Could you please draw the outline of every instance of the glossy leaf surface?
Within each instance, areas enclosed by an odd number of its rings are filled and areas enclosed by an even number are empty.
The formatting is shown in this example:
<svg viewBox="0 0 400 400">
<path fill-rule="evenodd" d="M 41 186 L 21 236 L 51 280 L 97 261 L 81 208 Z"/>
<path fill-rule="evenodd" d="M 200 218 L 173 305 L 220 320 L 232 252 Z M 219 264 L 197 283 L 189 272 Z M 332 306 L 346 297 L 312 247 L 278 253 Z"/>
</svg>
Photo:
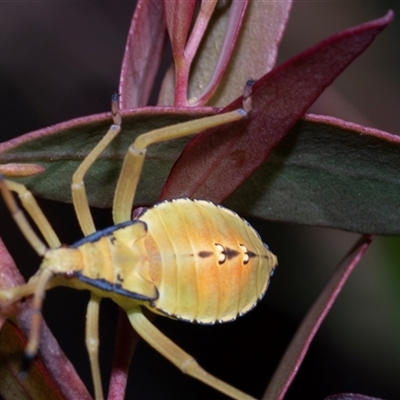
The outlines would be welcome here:
<svg viewBox="0 0 400 400">
<path fill-rule="evenodd" d="M 151 91 L 161 59 L 166 33 L 163 5 L 161 1 L 153 0 L 139 0 L 133 16 L 128 35 L 121 71 L 119 90 L 120 95 L 120 109 L 127 109 L 144 106 L 148 103 Z"/>
<path fill-rule="evenodd" d="M 242 93 L 244 83 L 249 79 L 256 79 L 260 78 L 272 69 L 275 65 L 280 41 L 291 9 L 292 1 L 276 2 L 264 2 L 250 1 L 241 27 L 239 39 L 236 41 L 233 53 L 216 91 L 207 104 L 221 107 L 227 104 Z M 191 93 L 196 96 L 196 87 L 206 78 L 205 73 L 209 67 L 204 56 L 199 58 L 194 68 L 195 72 L 191 81 Z M 213 75 L 219 75 L 221 71 L 217 68 Z M 205 46 L 212 47 L 212 39 Z M 234 30 L 229 24 L 227 29 Z M 220 62 L 217 67 L 223 67 Z M 209 54 L 204 52 L 201 54 Z"/>
<path fill-rule="evenodd" d="M 363 233 L 388 234 L 400 234 L 400 216 L 398 210 L 400 199 L 400 137 L 333 118 L 310 115 L 297 124 L 286 137 L 272 152 L 268 160 L 224 203 L 229 207 L 242 213 L 272 220 L 333 227 Z"/>
<path fill-rule="evenodd" d="M 70 121 L 28 134 L 0 145 L 0 163 L 23 162 L 34 162 L 46 168 L 46 174 L 19 180 L 27 183 L 34 193 L 43 197 L 66 202 L 71 200 L 70 187 L 72 175 L 88 152 L 95 146 L 107 131 L 112 121 L 110 113 L 105 113 Z M 166 126 L 213 113 L 213 109 L 207 108 L 193 110 L 169 108 L 154 108 L 150 107 L 123 112 L 122 132 L 104 152 L 89 171 L 85 183 L 91 206 L 106 207 L 111 206 L 115 185 L 121 166 L 122 160 L 129 146 L 137 135 L 159 127 Z M 138 191 L 137 204 L 148 205 L 156 202 L 162 187 L 173 164 L 176 160 L 187 142 L 187 138 L 168 142 L 151 146 L 148 150 L 144 170 Z"/>
<path fill-rule="evenodd" d="M 272 220 L 326 226 L 365 233 L 400 234 L 400 219 L 396 205 L 400 200 L 400 191 L 398 179 L 400 175 L 400 140 L 398 136 L 332 118 L 309 115 L 294 127 L 283 141 L 274 149 L 266 162 L 236 191 L 226 200 L 224 204 L 242 214 Z M 81 159 L 78 149 L 85 153 L 84 145 L 89 149 L 92 145 L 88 138 L 82 142 L 81 128 L 93 136 L 93 144 L 100 138 L 99 132 L 107 130 L 108 120 L 106 115 L 102 115 L 95 121 L 82 127 L 78 124 L 62 132 L 70 144 L 71 152 L 56 155 L 58 141 L 51 135 L 35 138 L 39 133 L 30 135 L 32 142 L 23 137 L 19 146 L 11 147 L 0 155 L 0 159 L 32 160 L 45 166 L 47 170 L 45 183 L 40 175 L 26 179 L 32 189 L 45 197 L 63 201 L 70 201 L 70 179 L 63 178 L 72 174 Z M 154 120 L 153 115 L 138 113 L 134 116 L 125 116 L 123 140 L 117 147 L 111 146 L 90 171 L 86 182 L 92 204 L 104 207 L 110 206 L 115 182 L 112 177 L 117 176 L 125 151 L 121 148 L 129 145 L 136 131 L 145 131 Z M 155 146 L 149 150 L 148 158 L 138 193 L 137 204 L 147 205 L 155 201 L 173 163 L 186 143 L 182 140 Z M 156 120 L 175 121 L 186 117 L 169 112 L 158 116 Z M 57 138 L 61 131 L 57 128 Z"/>
<path fill-rule="evenodd" d="M 400 226 L 394 217 L 395 210 L 389 210 L 396 191 L 393 183 L 399 175 L 396 171 L 398 144 L 394 136 L 369 130 L 369 134 L 353 134 L 365 128 L 310 118 L 298 126 L 274 151 L 264 165 L 264 159 L 284 136 L 310 101 L 334 78 L 324 73 L 311 77 L 315 67 L 325 61 L 325 67 L 336 67 L 336 74 L 370 43 L 377 34 L 390 22 L 392 14 L 383 18 L 346 31 L 329 39 L 290 61 L 260 80 L 253 93 L 254 106 L 248 120 L 219 128 L 206 140 L 196 137 L 170 177 L 162 198 L 182 196 L 205 198 L 220 202 L 231 194 L 258 166 L 263 165 L 228 201 L 228 206 L 241 213 L 269 219 L 327 226 L 362 232 L 395 234 Z M 0 146 L 0 163 L 31 162 L 46 167 L 46 179 L 40 176 L 24 179 L 35 193 L 48 198 L 63 201 L 70 201 L 70 182 L 72 174 L 88 151 L 97 143 L 107 130 L 111 121 L 109 114 L 101 114 L 64 123 L 23 136 Z M 110 206 L 116 181 L 123 156 L 136 135 L 149 130 L 213 113 L 213 109 L 195 109 L 142 108 L 123 113 L 123 131 L 89 171 L 86 181 L 90 204 L 102 207 Z M 149 150 L 136 201 L 138 205 L 149 205 L 156 201 L 170 169 L 186 143 L 185 139 L 152 146 Z M 321 173 L 322 166 L 328 163 L 336 167 L 335 173 Z M 382 155 L 391 158 L 390 164 L 380 163 L 377 157 L 377 147 Z M 296 167 L 292 160 L 307 160 L 307 167 Z M 319 86 L 305 90 L 306 83 L 310 84 L 319 81 Z M 296 82 L 300 72 L 307 75 L 305 81 Z M 356 171 L 349 168 L 356 165 L 358 154 L 361 165 Z M 340 52 L 346 61 L 335 59 Z M 200 156 L 205 156 L 206 165 L 202 164 Z M 241 105 L 239 99 L 230 108 Z M 200 140 L 204 143 L 200 146 L 196 143 Z"/>
<path fill-rule="evenodd" d="M 385 17 L 352 28 L 335 35 L 309 49 L 276 68 L 255 83 L 251 96 L 253 107 L 247 118 L 225 129 L 211 129 L 196 136 L 185 149 L 171 173 L 162 193 L 162 198 L 167 199 L 174 197 L 187 197 L 211 200 L 220 204 L 249 177 L 266 159 L 273 149 L 283 138 L 327 86 L 359 55 L 370 45 L 375 38 L 392 20 L 394 14 L 390 12 Z M 225 111 L 240 107 L 242 99 L 240 98 L 223 110 Z"/>
<path fill-rule="evenodd" d="M 217 83 L 221 80 L 216 93 L 207 104 L 218 106 L 224 106 L 241 94 L 244 82 L 250 78 L 259 78 L 273 68 L 275 64 L 278 46 L 286 23 L 291 6 L 291 1 L 262 3 L 253 1 L 248 3 L 247 11 L 245 1 L 233 1 L 230 8 L 221 2 L 216 9 L 199 48 L 194 61 L 191 66 L 188 98 L 202 98 L 207 86 L 213 81 L 210 88 L 213 93 Z M 174 74 L 170 70 L 164 80 L 158 104 L 165 105 L 174 105 Z M 235 37 L 240 26 L 239 40 Z M 227 49 L 222 49 L 222 45 L 226 39 L 225 45 Z M 233 47 L 233 53 L 229 50 L 228 52 L 227 47 Z M 202 99 L 200 104 L 205 104 Z M 224 54 L 220 53 L 224 50 Z"/>
</svg>

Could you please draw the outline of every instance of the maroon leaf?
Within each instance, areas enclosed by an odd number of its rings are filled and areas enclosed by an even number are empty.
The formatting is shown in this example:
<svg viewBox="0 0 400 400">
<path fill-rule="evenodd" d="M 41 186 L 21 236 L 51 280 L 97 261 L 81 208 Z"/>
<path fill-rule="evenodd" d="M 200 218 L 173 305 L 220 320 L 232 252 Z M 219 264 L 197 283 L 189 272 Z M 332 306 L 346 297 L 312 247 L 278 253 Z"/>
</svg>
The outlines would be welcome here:
<svg viewBox="0 0 400 400">
<path fill-rule="evenodd" d="M 393 19 L 393 14 L 390 10 L 385 17 L 366 23 L 333 36 L 300 54 L 269 73 L 255 83 L 252 96 L 253 108 L 247 119 L 233 124 L 227 129 L 225 127 L 209 130 L 195 137 L 188 145 L 175 165 L 162 191 L 161 198 L 186 197 L 209 199 L 219 204 L 245 181 L 266 159 L 274 147 L 280 142 L 295 123 L 328 85 L 359 55 L 370 45 L 375 38 Z M 225 111 L 240 107 L 242 99 L 239 98 L 223 110 Z"/>
<path fill-rule="evenodd" d="M 364 395 L 360 394 L 348 393 L 343 393 L 339 394 L 331 395 L 325 398 L 325 400 L 382 400 L 382 399 L 374 397 Z"/>
<path fill-rule="evenodd" d="M 171 44 L 174 58 L 179 58 L 183 56 L 184 51 L 193 14 L 196 2 L 195 0 L 173 1 L 164 0 L 165 14 L 165 18 L 168 31 L 171 40 Z"/>
<path fill-rule="evenodd" d="M 35 393 L 35 385 L 40 385 L 40 379 L 47 380 L 47 397 L 42 398 L 61 398 L 60 391 L 63 398 L 69 400 L 79 399 L 86 400 L 92 399 L 84 385 L 78 376 L 73 366 L 62 351 L 57 342 L 44 321 L 42 321 L 39 351 L 38 355 L 40 362 L 35 365 L 35 369 L 39 368 L 40 370 L 36 377 L 33 377 L 33 381 L 26 382 L 18 376 L 13 377 L 13 384 L 18 386 L 22 391 L 26 391 L 30 394 Z M 0 315 L 0 326 L 4 318 L 11 313 L 18 326 L 13 325 L 13 329 L 17 332 L 18 336 L 26 338 L 29 334 L 31 326 L 32 314 L 32 307 L 31 300 L 29 299 L 22 303 L 14 303 L 7 307 L 2 307 L 2 315 Z M 22 277 L 0 238 L 0 275 L 2 279 L 0 281 L 0 288 L 7 288 L 25 283 Z M 12 342 L 8 339 L 9 345 L 3 343 L 0 349 L 0 353 L 5 354 L 5 352 L 15 351 L 16 342 Z M 14 399 L 9 390 L 0 387 L 0 395 L 6 396 L 5 399 Z M 13 366 L 6 367 L 7 376 L 13 373 Z M 0 381 L 6 380 L 6 376 L 2 375 Z M 35 395 L 31 398 L 40 398 Z"/>
<path fill-rule="evenodd" d="M 2 362 L 0 364 L 0 398 L 4 400 L 25 399 L 60 400 L 64 398 L 59 391 L 41 362 L 37 358 L 33 363 L 26 379 L 19 379 L 20 366 L 21 361 L 17 355 L 22 353 L 27 341 L 13 322 L 7 320 L 0 332 L 0 358 Z"/>
<path fill-rule="evenodd" d="M 175 88 L 173 92 L 175 105 L 186 105 L 187 93 L 187 87 L 191 60 L 187 60 L 185 56 L 185 47 L 194 11 L 195 4 L 196 2 L 192 0 L 188 1 L 168 1 L 164 0 L 166 19 L 166 23 L 171 43 L 174 60 L 174 68 L 175 74 L 174 78 L 175 84 Z"/>
<path fill-rule="evenodd" d="M 42 321 L 41 328 L 41 334 L 38 355 L 45 366 L 51 379 L 58 384 L 58 388 L 62 394 L 64 399 L 69 400 L 81 399 L 82 400 L 90 400 L 92 399 L 85 386 L 77 374 L 74 367 L 62 350 L 44 321 Z M 32 315 L 33 311 L 30 299 L 24 303 L 21 310 L 18 315 L 17 320 L 18 324 L 25 336 L 28 336 L 31 328 Z"/>
<path fill-rule="evenodd" d="M 1 278 L 0 283 L 0 289 L 6 288 L 19 285 L 24 284 L 24 280 L 22 276 L 16 267 L 14 261 L 8 251 L 0 237 L 0 274 Z M 0 330 L 8 315 L 16 308 L 15 304 L 11 304 L 6 306 L 2 305 L 0 317 Z"/>
<path fill-rule="evenodd" d="M 166 12 L 166 21 L 168 32 L 170 37 L 174 61 L 174 65 L 167 75 L 170 83 L 175 82 L 175 89 L 169 94 L 174 96 L 174 105 L 187 105 L 187 91 L 190 68 L 193 59 L 208 23 L 213 13 L 216 3 L 215 1 L 203 2 L 202 3 L 191 33 L 190 39 L 188 39 L 189 30 L 192 20 L 196 1 L 177 1 L 175 2 L 165 1 L 164 4 Z M 174 71 L 174 77 L 172 76 Z"/>
<path fill-rule="evenodd" d="M 116 339 L 114 349 L 113 363 L 112 368 L 107 400 L 121 400 L 125 398 L 125 393 L 128 377 L 129 368 L 132 356 L 140 337 L 132 328 L 125 311 L 119 308 L 118 323 L 116 333 Z"/>
<path fill-rule="evenodd" d="M 358 264 L 371 243 L 373 239 L 373 235 L 365 235 L 358 241 L 335 270 L 328 282 L 311 308 L 302 322 L 284 355 L 263 397 L 263 400 L 272 399 L 283 399 L 286 393 L 298 371 L 303 360 L 314 337 L 351 273 Z"/>
<path fill-rule="evenodd" d="M 147 105 L 149 98 L 162 56 L 163 46 L 165 42 L 166 32 L 164 17 L 164 10 L 162 2 L 154 0 L 139 0 L 134 14 L 129 32 L 124 56 L 121 71 L 119 90 L 120 95 L 120 108 L 125 109 L 134 108 Z"/>
<path fill-rule="evenodd" d="M 108 400 L 123 400 L 125 397 L 125 389 L 127 384 L 129 368 L 132 356 L 138 343 L 141 338 L 132 328 L 125 311 L 121 309 L 119 309 L 118 323 L 116 332 L 116 336 L 111 377 L 109 387 Z M 156 314 L 144 308 L 144 313 L 149 320 L 152 321 L 156 318 Z"/>
</svg>

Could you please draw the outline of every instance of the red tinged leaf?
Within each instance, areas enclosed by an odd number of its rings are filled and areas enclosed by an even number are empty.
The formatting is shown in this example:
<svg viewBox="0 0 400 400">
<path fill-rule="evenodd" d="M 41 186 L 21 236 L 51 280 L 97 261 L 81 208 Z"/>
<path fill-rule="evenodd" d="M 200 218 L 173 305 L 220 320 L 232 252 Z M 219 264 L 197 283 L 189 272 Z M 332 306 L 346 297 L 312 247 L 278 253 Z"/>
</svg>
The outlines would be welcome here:
<svg viewBox="0 0 400 400">
<path fill-rule="evenodd" d="M 349 277 L 351 273 L 358 264 L 369 247 L 373 239 L 373 235 L 366 235 L 361 237 L 336 268 L 332 275 L 303 320 L 293 338 L 272 378 L 268 387 L 263 396 L 262 400 L 275 399 L 279 400 L 283 399 L 298 371 L 314 337 Z"/>
<path fill-rule="evenodd" d="M 333 118 L 308 114 L 298 122 L 272 152 L 266 161 L 223 205 L 241 214 L 257 218 L 301 224 L 323 226 L 363 233 L 395 235 L 400 233 L 400 217 L 397 206 L 400 200 L 400 188 L 398 180 L 400 173 L 400 136 L 361 126 Z M 25 135 L 0 145 L 0 162 L 15 163 L 35 162 L 46 170 L 45 174 L 22 179 L 36 195 L 59 201 L 71 201 L 70 177 L 82 160 L 107 131 L 112 117 L 108 114 L 100 114 L 71 121 Z M 152 129 L 212 114 L 212 109 L 201 108 L 176 110 L 171 108 L 148 107 L 123 112 L 123 133 L 102 155 L 92 167 L 85 182 L 91 206 L 111 207 L 116 182 L 126 150 L 137 135 Z M 136 206 L 153 204 L 157 199 L 173 165 L 188 142 L 187 138 L 151 146 L 148 150 L 135 202 Z"/>
<path fill-rule="evenodd" d="M 172 1 L 164 0 L 165 14 L 165 18 L 168 32 L 171 39 L 171 45 L 175 60 L 178 58 L 183 57 L 185 47 L 192 19 L 196 2 L 195 0 Z"/>
<path fill-rule="evenodd" d="M 166 28 L 164 18 L 164 8 L 162 2 L 155 0 L 139 0 L 132 19 L 122 64 L 119 89 L 120 97 L 120 109 L 127 109 L 145 106 L 148 102 L 161 59 L 166 36 Z"/>
<path fill-rule="evenodd" d="M 162 191 L 161 199 L 168 199 L 176 197 L 187 197 L 211 200 L 219 204 L 238 188 L 266 159 L 272 150 L 283 138 L 327 86 L 359 55 L 370 45 L 375 38 L 393 19 L 393 12 L 389 13 L 384 17 L 344 31 L 325 40 L 273 70 L 255 83 L 252 95 L 253 108 L 247 119 L 233 124 L 227 130 L 227 126 L 209 130 L 196 136 L 188 145 L 175 165 Z M 240 97 L 222 111 L 224 112 L 242 106 Z"/>
<path fill-rule="evenodd" d="M 2 305 L 0 319 L 0 357 L 1 361 L 0 366 L 0 399 L 9 400 L 24 398 L 35 399 L 58 399 L 73 400 L 77 399 L 90 400 L 91 396 L 78 376 L 74 368 L 61 349 L 44 321 L 42 323 L 38 358 L 33 364 L 32 369 L 26 379 L 22 379 L 19 375 L 24 347 L 31 328 L 32 312 L 31 298 L 24 302 L 13 303 L 6 307 Z M 16 267 L 12 258 L 0 238 L 0 288 L 10 287 L 24 283 L 23 278 Z M 12 315 L 13 323 L 7 322 L 3 323 L 6 317 Z M 26 397 L 19 397 L 21 393 Z"/>
<path fill-rule="evenodd" d="M 237 44 L 239 34 L 242 33 L 242 25 L 246 12 L 248 4 L 248 1 L 233 1 L 232 4 L 225 36 L 222 45 L 221 51 L 219 52 L 217 61 L 210 80 L 199 98 L 194 105 L 201 106 L 205 105 L 215 92 L 224 77 L 229 64 L 230 64 L 232 58 L 232 54 Z"/>
<path fill-rule="evenodd" d="M 293 1 L 277 2 L 257 2 L 251 1 L 248 5 L 240 30 L 239 40 L 236 41 L 232 56 L 229 55 L 229 62 L 227 70 L 225 71 L 216 91 L 206 104 L 208 105 L 224 107 L 236 98 L 242 94 L 244 82 L 251 77 L 253 79 L 259 79 L 274 68 L 280 42 L 284 31 L 291 7 Z M 201 55 L 194 66 L 196 71 L 191 77 L 190 86 L 191 97 L 197 96 L 202 98 L 200 104 L 208 97 L 206 88 L 200 96 L 196 87 L 204 87 L 206 82 L 204 78 L 200 82 L 199 75 L 207 76 L 207 72 L 214 64 Z M 234 33 L 229 31 L 237 29 L 240 10 L 239 7 L 244 7 L 244 4 L 235 4 L 233 11 L 237 14 L 230 16 L 226 36 L 234 37 Z M 212 76 L 222 74 L 218 67 L 223 67 L 225 62 L 220 55 L 217 68 L 212 72 Z"/>
<path fill-rule="evenodd" d="M 19 377 L 22 353 L 26 344 L 26 340 L 21 333 L 15 324 L 7 320 L 0 332 L 0 358 L 2 361 L 0 364 L 0 398 L 5 400 L 22 399 L 62 400 L 63 397 L 49 376 L 47 371 L 39 360 L 35 360 L 32 365 L 26 379 L 20 379 Z"/>
<path fill-rule="evenodd" d="M 331 395 L 325 398 L 325 400 L 381 400 L 383 399 L 364 395 L 361 394 L 347 393 L 343 393 L 339 394 Z"/>
<path fill-rule="evenodd" d="M 168 74 L 174 83 L 174 90 L 170 89 L 170 95 L 173 95 L 174 99 L 173 103 L 178 106 L 187 106 L 187 89 L 190 67 L 192 58 L 187 59 L 185 49 L 194 12 L 196 1 L 172 1 L 164 0 L 165 14 L 166 24 L 170 39 L 174 61 L 174 66 L 170 70 Z M 212 14 L 216 2 L 212 1 L 207 3 L 210 7 L 209 11 L 207 20 Z"/>
<path fill-rule="evenodd" d="M 202 2 L 198 13 L 194 21 L 192 21 L 196 3 L 195 1 L 164 1 L 167 28 L 169 33 L 174 61 L 174 65 L 167 73 L 167 81 L 175 86 L 174 90 L 169 87 L 169 98 L 174 97 L 173 103 L 177 106 L 188 106 L 187 96 L 190 67 L 209 21 L 214 11 L 215 6 L 218 2 L 212 1 Z M 193 26 L 189 40 L 189 32 L 192 22 L 193 22 Z"/>
</svg>

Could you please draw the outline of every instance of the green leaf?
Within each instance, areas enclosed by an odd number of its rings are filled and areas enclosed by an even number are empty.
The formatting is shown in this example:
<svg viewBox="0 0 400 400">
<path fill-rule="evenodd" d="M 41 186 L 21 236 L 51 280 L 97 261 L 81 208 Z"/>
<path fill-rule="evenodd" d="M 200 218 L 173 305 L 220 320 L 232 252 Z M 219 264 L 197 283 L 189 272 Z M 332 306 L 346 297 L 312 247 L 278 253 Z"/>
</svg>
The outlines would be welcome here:
<svg viewBox="0 0 400 400">
<path fill-rule="evenodd" d="M 17 180 L 26 184 L 38 196 L 58 201 L 71 202 L 71 183 L 72 175 L 84 158 L 106 133 L 112 122 L 109 112 L 88 117 L 84 117 L 27 134 L 7 142 L 0 144 L 0 163 L 22 163 L 26 162 L 38 164 L 46 169 L 45 174 Z M 178 110 L 174 108 L 153 108 L 152 107 L 123 112 L 122 132 L 103 153 L 89 171 L 85 179 L 85 184 L 90 204 L 99 207 L 110 207 L 111 205 L 117 178 L 119 174 L 123 158 L 129 146 L 137 135 L 161 127 L 212 114 L 215 110 L 208 108 L 203 108 Z M 160 192 L 174 163 L 189 139 L 185 138 L 151 146 L 148 150 L 144 167 L 136 199 L 136 204 L 143 205 L 149 205 L 157 201 Z"/>
<path fill-rule="evenodd" d="M 224 204 L 228 207 L 242 214 L 272 220 L 326 226 L 364 233 L 400 234 L 400 214 L 398 210 L 400 202 L 400 137 L 328 117 L 310 115 L 297 124 L 287 136 L 273 151 L 268 159 Z M 34 193 L 53 200 L 70 201 L 70 184 L 72 175 L 84 155 L 100 138 L 107 130 L 111 119 L 106 114 L 96 116 L 90 123 L 84 118 L 73 121 L 63 129 L 56 125 L 47 135 L 39 131 L 1 145 L 0 162 L 6 160 L 19 161 L 29 160 L 46 167 L 46 174 L 23 179 Z M 167 125 L 201 115 L 199 112 L 191 114 L 168 111 L 154 113 L 143 109 L 124 114 L 123 130 L 119 140 L 106 151 L 90 170 L 85 181 L 91 204 L 103 207 L 111 206 L 115 183 L 126 149 L 137 134 L 162 125 Z M 187 142 L 183 139 L 153 146 L 149 150 L 136 201 L 137 205 L 148 205 L 154 203 L 173 163 Z M 61 142 L 67 142 L 69 146 L 61 146 Z M 202 109 L 203 116 L 208 109 Z"/>
<path fill-rule="evenodd" d="M 400 235 L 400 137 L 333 118 L 313 115 L 309 115 L 299 123 L 273 151 L 268 159 L 224 204 L 240 213 L 271 220 L 321 226 L 325 226 L 363 233 Z"/>
</svg>

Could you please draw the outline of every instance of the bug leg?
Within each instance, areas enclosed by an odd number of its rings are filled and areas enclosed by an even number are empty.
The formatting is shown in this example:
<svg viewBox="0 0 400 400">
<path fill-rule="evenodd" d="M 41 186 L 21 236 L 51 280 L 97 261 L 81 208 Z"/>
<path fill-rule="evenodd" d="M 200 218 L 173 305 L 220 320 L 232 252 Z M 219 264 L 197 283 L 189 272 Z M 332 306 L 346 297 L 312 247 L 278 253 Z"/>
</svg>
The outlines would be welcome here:
<svg viewBox="0 0 400 400">
<path fill-rule="evenodd" d="M 143 314 L 141 309 L 138 307 L 128 311 L 128 317 L 133 327 L 142 338 L 151 346 L 175 365 L 184 373 L 189 375 L 218 390 L 236 400 L 255 400 L 254 398 L 226 383 L 213 376 L 200 367 L 196 361 L 192 356 L 185 352 L 156 328 Z"/>
<path fill-rule="evenodd" d="M 39 289 L 39 279 L 45 279 L 45 290 L 61 285 L 60 281 L 50 273 L 50 277 L 46 278 L 39 278 L 44 274 L 42 273 L 39 275 L 35 275 L 26 283 L 18 286 L 10 287 L 6 289 L 0 289 L 0 300 L 3 300 L 7 302 L 14 302 L 22 298 L 31 296 L 41 289 Z M 43 294 L 39 294 L 39 297 L 43 300 Z"/>
<path fill-rule="evenodd" d="M 43 256 L 45 253 L 47 247 L 38 236 L 32 228 L 29 223 L 22 211 L 18 206 L 12 194 L 8 185 L 8 181 L 4 180 L 3 176 L 0 175 L 0 187 L 2 194 L 4 200 L 14 220 L 23 234 L 26 239 L 37 253 L 38 255 Z"/>
<path fill-rule="evenodd" d="M 119 176 L 114 198 L 113 207 L 113 219 L 116 224 L 127 221 L 131 219 L 131 211 L 136 190 L 142 169 L 147 147 L 152 144 L 179 138 L 197 133 L 206 129 L 229 123 L 244 118 L 248 113 L 242 109 L 237 110 L 226 113 L 198 119 L 158 129 L 139 135 L 129 148 L 124 160 L 121 172 Z"/>
<path fill-rule="evenodd" d="M 124 160 L 117 184 L 113 204 L 113 217 L 115 225 L 116 224 L 131 220 L 131 211 L 137 186 L 141 173 L 147 147 L 152 144 L 179 138 L 198 133 L 204 130 L 239 120 L 247 116 L 252 107 L 251 100 L 251 95 L 252 87 L 255 81 L 251 80 L 246 82 L 243 94 L 242 108 L 229 112 L 173 125 L 158 129 L 139 135 L 129 148 Z"/>
<path fill-rule="evenodd" d="M 5 180 L 7 187 L 11 191 L 17 193 L 22 204 L 25 209 L 34 221 L 39 230 L 45 239 L 50 248 L 58 248 L 61 244 L 57 236 L 45 215 L 44 215 L 42 211 L 31 192 L 23 185 L 19 183 L 9 180 Z M 19 212 L 18 207 L 17 208 L 17 212 Z"/>
<path fill-rule="evenodd" d="M 30 296 L 34 293 L 37 286 L 36 282 L 31 281 L 27 283 L 22 285 L 0 290 L 0 300 L 2 300 L 8 302 L 14 302 L 19 299 Z"/>
<path fill-rule="evenodd" d="M 40 337 L 40 327 L 42 320 L 42 314 L 41 312 L 46 290 L 51 283 L 53 276 L 53 272 L 47 269 L 41 271 L 40 275 L 36 275 L 26 284 L 2 290 L 0 290 L 0 299 L 7 301 L 13 302 L 23 297 L 29 296 L 33 294 L 31 324 L 30 332 L 24 354 L 24 360 L 22 370 L 25 373 L 36 356 L 38 350 Z"/>
<path fill-rule="evenodd" d="M 112 98 L 112 105 L 113 123 L 106 134 L 81 163 L 73 175 L 71 187 L 72 193 L 72 200 L 77 217 L 82 230 L 85 236 L 95 232 L 96 230 L 90 210 L 84 184 L 84 176 L 95 161 L 121 130 L 121 117 L 118 108 L 118 95 L 114 95 Z"/>
<path fill-rule="evenodd" d="M 99 343 L 98 321 L 99 319 L 99 309 L 101 298 L 91 292 L 91 296 L 88 304 L 86 318 L 86 336 L 85 340 L 90 362 L 94 387 L 95 395 L 95 400 L 103 400 L 103 395 L 99 363 L 98 357 Z"/>
<path fill-rule="evenodd" d="M 27 345 L 25 349 L 25 356 L 23 370 L 26 371 L 29 366 L 36 356 L 39 344 L 40 334 L 40 327 L 42 320 L 42 313 L 41 313 L 43 301 L 45 296 L 46 289 L 49 282 L 53 276 L 53 272 L 48 269 L 44 269 L 35 283 L 35 290 L 32 303 L 32 312 L 31 327 Z"/>
<path fill-rule="evenodd" d="M 18 206 L 11 191 L 16 192 L 19 196 L 24 207 L 35 222 L 40 231 L 48 243 L 50 247 L 58 247 L 60 243 L 57 236 L 32 195 L 24 185 L 14 182 L 6 180 L 0 175 L 0 187 L 5 202 L 21 231 L 27 240 L 38 254 L 43 256 L 47 249 L 46 245 L 43 243 L 33 230 L 22 211 Z M 4 290 L 0 290 L 0 299 L 8 301 L 15 301 L 19 299 L 33 294 L 31 328 L 25 352 L 24 369 L 27 369 L 37 353 L 40 335 L 40 326 L 42 319 L 41 309 L 46 290 L 53 276 L 53 272 L 48 269 L 43 269 L 26 284 L 10 288 Z"/>
</svg>

